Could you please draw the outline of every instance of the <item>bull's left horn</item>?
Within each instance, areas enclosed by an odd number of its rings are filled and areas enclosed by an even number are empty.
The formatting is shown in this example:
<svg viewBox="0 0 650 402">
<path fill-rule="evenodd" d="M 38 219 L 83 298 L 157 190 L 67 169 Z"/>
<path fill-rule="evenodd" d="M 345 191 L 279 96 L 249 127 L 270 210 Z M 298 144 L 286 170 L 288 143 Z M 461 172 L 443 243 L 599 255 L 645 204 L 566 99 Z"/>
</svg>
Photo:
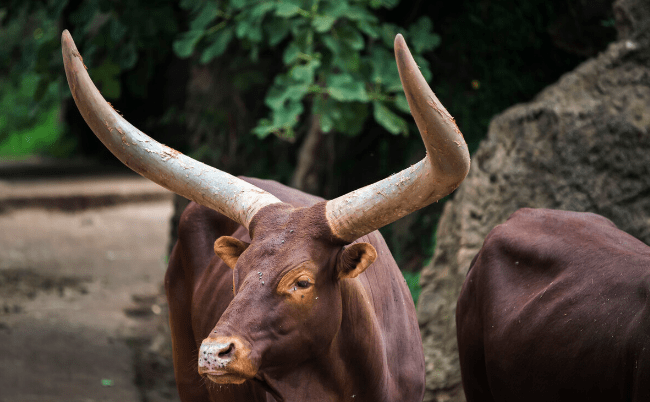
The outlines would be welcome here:
<svg viewBox="0 0 650 402">
<path fill-rule="evenodd" d="M 435 96 L 419 70 L 402 36 L 398 34 L 395 40 L 395 54 L 401 80 L 411 111 L 427 150 L 427 156 L 417 164 L 385 179 L 327 202 L 326 207 L 326 216 L 333 233 L 341 239 L 349 242 L 380 228 L 412 212 L 436 201 L 455 190 L 466 176 L 469 170 L 470 160 L 467 145 L 453 118 Z"/>
<path fill-rule="evenodd" d="M 133 126 L 121 116 L 106 102 L 92 82 L 69 32 L 65 30 L 62 35 L 62 52 L 67 79 L 75 102 L 81 114 L 94 133 L 114 155 L 135 172 L 180 195 L 219 212 L 248 228 L 252 219 L 259 210 L 267 205 L 282 202 L 274 196 L 242 180 L 186 156 L 154 140 Z"/>
</svg>

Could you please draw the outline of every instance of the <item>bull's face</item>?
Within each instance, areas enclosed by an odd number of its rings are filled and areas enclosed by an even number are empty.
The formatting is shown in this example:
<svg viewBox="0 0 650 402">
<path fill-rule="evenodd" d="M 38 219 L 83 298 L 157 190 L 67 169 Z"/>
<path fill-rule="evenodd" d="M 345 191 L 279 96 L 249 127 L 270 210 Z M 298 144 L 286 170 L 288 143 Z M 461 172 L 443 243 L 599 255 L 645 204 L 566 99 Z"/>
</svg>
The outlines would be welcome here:
<svg viewBox="0 0 650 402">
<path fill-rule="evenodd" d="M 339 242 L 333 242 L 322 211 L 322 204 L 312 208 L 295 210 L 285 205 L 270 206 L 255 224 L 253 242 L 249 244 L 231 237 L 220 237 L 215 244 L 215 251 L 233 270 L 235 296 L 210 335 L 203 342 L 199 351 L 199 372 L 216 383 L 237 383 L 267 374 L 276 378 L 299 367 L 304 361 L 326 354 L 340 326 L 342 313 L 339 283 L 342 279 L 356 277 L 374 261 L 377 255 L 373 246 L 367 243 L 358 243 L 345 247 Z"/>
</svg>

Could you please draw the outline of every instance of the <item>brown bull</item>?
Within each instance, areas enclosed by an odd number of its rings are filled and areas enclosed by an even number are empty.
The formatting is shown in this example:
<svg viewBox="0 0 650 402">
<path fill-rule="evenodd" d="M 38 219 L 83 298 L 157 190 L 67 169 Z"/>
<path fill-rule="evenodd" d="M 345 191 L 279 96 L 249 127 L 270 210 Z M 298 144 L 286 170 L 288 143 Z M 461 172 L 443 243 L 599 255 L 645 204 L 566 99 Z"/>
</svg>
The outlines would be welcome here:
<svg viewBox="0 0 650 402">
<path fill-rule="evenodd" d="M 69 85 L 80 112 L 97 136 L 123 163 L 144 176 L 193 201 L 182 216 L 178 242 L 174 248 L 165 281 L 170 310 L 175 374 L 182 401 L 421 401 L 424 390 L 424 366 L 423 351 L 413 303 L 403 278 L 377 229 L 454 191 L 469 170 L 469 154 L 461 133 L 422 77 L 401 35 L 396 38 L 395 51 L 404 90 L 429 155 L 419 163 L 384 180 L 328 202 L 270 181 L 236 178 L 187 157 L 160 144 L 133 127 L 107 104 L 90 80 L 68 31 L 62 37 L 64 61 Z"/>
<path fill-rule="evenodd" d="M 546 210 L 522 209 L 513 214 L 505 223 L 494 228 L 486 238 L 482 248 L 472 263 L 458 300 L 456 320 L 462 380 L 468 402 L 517 402 L 554 401 L 635 402 L 650 401 L 650 247 L 619 229 L 610 221 L 596 214 Z"/>
</svg>

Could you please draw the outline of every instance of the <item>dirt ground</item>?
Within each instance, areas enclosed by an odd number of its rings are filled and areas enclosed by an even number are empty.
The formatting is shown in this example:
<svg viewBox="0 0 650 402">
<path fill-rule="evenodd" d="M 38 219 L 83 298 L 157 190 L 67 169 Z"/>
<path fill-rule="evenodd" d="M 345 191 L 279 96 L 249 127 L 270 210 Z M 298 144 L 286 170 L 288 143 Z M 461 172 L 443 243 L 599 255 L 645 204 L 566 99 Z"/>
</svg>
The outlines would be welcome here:
<svg viewBox="0 0 650 402">
<path fill-rule="evenodd" d="M 83 203 L 56 209 L 56 202 L 21 206 L 15 197 L 9 208 L 0 208 L 0 402 L 96 401 L 137 402 L 177 401 L 170 354 L 170 343 L 166 320 L 166 305 L 162 285 L 166 265 L 170 217 L 172 213 L 171 197 L 132 197 L 112 198 L 115 202 Z M 4 195 L 20 191 L 0 179 L 0 204 Z M 55 180 L 35 184 L 40 185 L 56 193 Z M 146 187 L 145 181 L 131 184 L 134 188 Z M 68 189 L 73 198 L 84 197 Z M 97 199 L 108 196 L 104 193 L 89 198 Z"/>
</svg>

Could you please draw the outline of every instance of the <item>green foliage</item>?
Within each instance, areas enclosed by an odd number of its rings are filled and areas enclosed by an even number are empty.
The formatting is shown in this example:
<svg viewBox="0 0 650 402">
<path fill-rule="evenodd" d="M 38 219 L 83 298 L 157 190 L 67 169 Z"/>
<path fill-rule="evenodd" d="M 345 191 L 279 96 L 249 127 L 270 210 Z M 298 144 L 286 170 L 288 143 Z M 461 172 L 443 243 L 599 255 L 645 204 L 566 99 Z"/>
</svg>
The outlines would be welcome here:
<svg viewBox="0 0 650 402">
<path fill-rule="evenodd" d="M 113 100 L 121 98 L 125 83 L 130 95 L 143 98 L 147 96 L 146 85 L 153 77 L 157 65 L 163 61 L 170 51 L 169 40 L 179 32 L 174 13 L 173 3 L 169 1 L 148 2 L 143 0 L 136 0 L 128 2 L 114 2 L 107 0 L 87 0 L 82 2 L 78 9 L 72 10 L 69 16 L 70 22 L 74 25 L 70 28 L 78 48 L 83 49 L 84 61 L 92 78 L 106 99 Z M 199 40 L 186 34 L 186 40 Z M 129 79 L 121 80 L 127 74 Z"/>
<path fill-rule="evenodd" d="M 57 123 L 59 108 L 52 108 L 34 126 L 24 130 L 9 132 L 0 143 L 0 158 L 18 158 L 46 151 L 51 154 L 57 154 L 57 151 L 65 150 L 59 146 L 55 151 L 53 148 L 61 138 L 61 130 Z M 2 126 L 5 121 L 0 121 L 0 126 Z"/>
<path fill-rule="evenodd" d="M 351 135 L 358 134 L 367 116 L 373 116 L 374 120 L 392 134 L 408 134 L 408 126 L 402 115 L 408 111 L 392 53 L 394 36 L 399 32 L 404 33 L 425 76 L 430 77 L 428 63 L 418 55 L 438 47 L 440 39 L 432 30 L 430 18 L 422 17 L 407 30 L 381 21 L 372 11 L 381 8 L 394 8 L 398 0 L 278 0 L 274 1 L 238 0 L 216 2 L 203 0 L 183 0 L 180 5 L 192 14 L 189 30 L 180 35 L 173 47 L 179 58 L 198 54 L 201 63 L 207 63 L 224 54 L 230 45 L 243 50 L 239 57 L 257 60 L 261 52 L 282 52 L 282 69 L 273 79 L 273 83 L 266 93 L 265 104 L 270 110 L 269 116 L 260 120 L 253 132 L 262 139 L 272 133 L 282 137 L 294 138 L 294 132 L 312 116 L 318 116 L 321 130 L 325 132 L 334 131 Z"/>
<path fill-rule="evenodd" d="M 71 31 L 94 81 L 107 99 L 114 101 L 122 98 L 125 92 L 131 97 L 147 98 L 147 86 L 159 65 L 171 51 L 169 44 L 178 31 L 172 1 L 133 1 L 91 0 L 80 2 L 72 9 L 67 1 L 49 0 L 9 0 L 0 7 L 0 65 L 0 147 L 3 157 L 40 153 L 63 156 L 74 152 L 76 139 L 69 134 L 59 116 L 60 104 L 70 96 L 63 72 L 60 43 L 61 23 Z M 49 132 L 48 138 L 41 137 Z"/>
<path fill-rule="evenodd" d="M 16 154 L 21 155 L 53 145 L 60 136 L 60 130 L 57 123 L 58 99 L 58 86 L 47 81 L 39 72 L 45 69 L 50 61 L 42 50 L 50 45 L 51 39 L 57 35 L 56 20 L 49 17 L 46 9 L 29 10 L 26 6 L 13 8 L 11 18 L 8 9 L 0 7 L 0 40 L 3 44 L 0 48 L 0 128 L 0 155 Z M 50 138 L 45 138 L 48 132 L 52 134 Z"/>
</svg>

